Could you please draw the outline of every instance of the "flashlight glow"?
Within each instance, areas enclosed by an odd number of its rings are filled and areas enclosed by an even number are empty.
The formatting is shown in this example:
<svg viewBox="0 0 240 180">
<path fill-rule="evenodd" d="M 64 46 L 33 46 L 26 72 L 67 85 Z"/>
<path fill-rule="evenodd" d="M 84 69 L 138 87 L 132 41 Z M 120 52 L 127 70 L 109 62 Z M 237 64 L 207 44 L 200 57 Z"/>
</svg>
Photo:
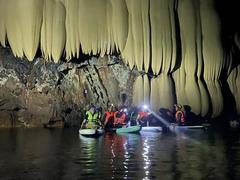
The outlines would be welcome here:
<svg viewBox="0 0 240 180">
<path fill-rule="evenodd" d="M 143 105 L 144 110 L 145 109 L 148 109 L 148 106 L 147 105 Z"/>
</svg>

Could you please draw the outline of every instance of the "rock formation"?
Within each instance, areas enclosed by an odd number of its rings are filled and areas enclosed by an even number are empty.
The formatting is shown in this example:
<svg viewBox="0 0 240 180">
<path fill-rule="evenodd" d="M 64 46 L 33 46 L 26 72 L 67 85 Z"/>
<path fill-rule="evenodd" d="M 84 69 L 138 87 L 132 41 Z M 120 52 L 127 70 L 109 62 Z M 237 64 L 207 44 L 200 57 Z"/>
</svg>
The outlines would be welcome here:
<svg viewBox="0 0 240 180">
<path fill-rule="evenodd" d="M 1 55 L 0 108 L 3 119 L 14 119 L 19 116 L 23 119 L 35 119 L 33 124 L 42 124 L 47 123 L 52 119 L 62 119 L 66 122 L 67 113 L 91 103 L 97 103 L 105 108 L 109 103 L 133 105 L 149 104 L 153 110 L 158 112 L 160 108 L 171 109 L 173 104 L 177 103 L 191 107 L 191 111 L 197 115 L 212 118 L 218 118 L 230 104 L 236 116 L 240 114 L 239 72 L 240 28 L 236 25 L 229 23 L 238 11 L 237 4 L 232 2 L 212 0 L 93 0 L 23 0 L 0 0 L 0 45 L 7 49 L 1 49 Z M 233 101 L 228 101 L 228 96 L 233 97 Z M 12 66 L 6 66 L 8 60 Z M 38 116 L 40 112 L 44 116 Z"/>
</svg>

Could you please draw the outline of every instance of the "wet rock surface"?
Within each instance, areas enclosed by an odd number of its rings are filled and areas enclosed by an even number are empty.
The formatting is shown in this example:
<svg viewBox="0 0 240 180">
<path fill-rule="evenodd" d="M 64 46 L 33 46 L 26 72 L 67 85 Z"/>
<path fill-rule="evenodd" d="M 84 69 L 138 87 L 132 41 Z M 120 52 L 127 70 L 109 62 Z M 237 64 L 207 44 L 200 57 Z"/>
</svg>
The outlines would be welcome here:
<svg viewBox="0 0 240 180">
<path fill-rule="evenodd" d="M 67 126 L 79 126 L 83 118 L 83 113 L 87 106 L 93 103 L 105 108 L 111 103 L 118 104 L 130 104 L 132 95 L 131 92 L 133 84 L 131 80 L 133 75 L 129 69 L 119 58 L 111 56 L 102 58 L 93 57 L 80 63 L 64 62 L 57 64 L 47 62 L 41 58 L 37 58 L 30 62 L 24 59 L 19 59 L 14 57 L 10 49 L 6 48 L 0 48 L 0 127 L 20 127 Z M 127 89 L 123 87 L 128 87 Z"/>
</svg>

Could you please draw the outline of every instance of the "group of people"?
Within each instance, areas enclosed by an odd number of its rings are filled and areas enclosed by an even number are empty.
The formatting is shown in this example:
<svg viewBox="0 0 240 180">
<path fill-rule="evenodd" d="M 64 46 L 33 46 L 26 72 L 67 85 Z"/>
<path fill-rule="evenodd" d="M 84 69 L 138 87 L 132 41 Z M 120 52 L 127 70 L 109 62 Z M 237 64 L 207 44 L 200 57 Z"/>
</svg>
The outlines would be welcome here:
<svg viewBox="0 0 240 180">
<path fill-rule="evenodd" d="M 135 107 L 131 108 L 129 111 L 127 107 L 121 106 L 123 107 L 117 107 L 112 104 L 104 114 L 102 112 L 102 108 L 91 105 L 89 109 L 86 111 L 83 123 L 82 122 L 81 128 L 91 128 L 102 127 L 106 129 L 111 128 L 118 128 L 135 125 L 148 126 L 149 120 L 150 111 L 146 108 L 142 107 L 141 108 Z M 185 125 L 186 121 L 186 114 L 182 105 L 178 105 L 176 104 L 174 105 L 175 109 L 175 123 L 181 126 Z"/>
<path fill-rule="evenodd" d="M 112 104 L 104 114 L 102 113 L 102 109 L 93 105 L 90 106 L 89 110 L 86 111 L 84 119 L 82 123 L 81 128 L 91 128 L 102 127 L 106 129 L 111 128 L 119 128 L 134 125 L 141 125 L 147 121 L 147 118 L 150 113 L 146 110 L 148 109 L 134 107 L 129 111 L 127 107 L 121 106 L 122 107 L 117 107 Z"/>
</svg>

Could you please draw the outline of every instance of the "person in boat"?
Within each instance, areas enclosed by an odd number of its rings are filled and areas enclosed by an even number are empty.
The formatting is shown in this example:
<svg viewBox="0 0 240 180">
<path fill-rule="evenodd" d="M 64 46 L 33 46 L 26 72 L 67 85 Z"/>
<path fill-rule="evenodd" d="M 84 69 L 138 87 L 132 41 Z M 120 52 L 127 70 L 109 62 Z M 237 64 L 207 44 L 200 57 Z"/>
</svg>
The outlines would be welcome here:
<svg viewBox="0 0 240 180">
<path fill-rule="evenodd" d="M 148 111 L 146 107 L 142 107 L 140 108 L 134 107 L 132 112 L 130 116 L 130 124 L 131 126 L 134 125 L 148 126 L 149 125 L 149 121 L 148 120 L 150 114 L 152 114 Z"/>
<path fill-rule="evenodd" d="M 175 115 L 176 125 L 177 123 L 180 127 L 181 126 L 185 125 L 186 120 L 185 115 L 185 113 L 183 109 L 182 105 L 175 105 L 175 112 L 176 110 Z"/>
<path fill-rule="evenodd" d="M 102 120 L 101 122 L 102 118 L 102 107 L 100 106 L 96 108 L 97 117 L 99 121 L 99 123 L 103 124 L 102 123 Z"/>
<path fill-rule="evenodd" d="M 146 109 L 148 108 L 142 107 L 141 107 L 140 111 L 138 113 L 138 119 L 137 117 L 138 124 L 140 124 L 142 126 L 149 126 L 149 116 L 151 113 Z"/>
<path fill-rule="evenodd" d="M 86 111 L 85 117 L 83 122 L 81 126 L 81 129 L 86 128 L 90 128 L 88 129 L 95 128 L 96 128 L 101 125 L 101 123 L 99 117 L 99 113 L 96 108 L 96 107 L 92 105 L 88 111 Z"/>
<path fill-rule="evenodd" d="M 113 128 L 114 124 L 113 126 L 114 122 L 114 118 L 115 108 L 113 104 L 111 104 L 111 105 L 105 113 L 103 118 L 104 120 L 103 127 L 106 128 Z"/>
<path fill-rule="evenodd" d="M 139 109 L 137 107 L 133 107 L 132 112 L 131 110 L 130 116 L 128 122 L 128 126 L 140 125 L 139 124 L 138 119 L 139 113 L 138 115 Z"/>
<path fill-rule="evenodd" d="M 120 108 L 119 110 L 114 113 L 114 127 L 119 128 L 124 127 L 126 126 L 126 122 L 127 110 L 126 108 Z"/>
</svg>

